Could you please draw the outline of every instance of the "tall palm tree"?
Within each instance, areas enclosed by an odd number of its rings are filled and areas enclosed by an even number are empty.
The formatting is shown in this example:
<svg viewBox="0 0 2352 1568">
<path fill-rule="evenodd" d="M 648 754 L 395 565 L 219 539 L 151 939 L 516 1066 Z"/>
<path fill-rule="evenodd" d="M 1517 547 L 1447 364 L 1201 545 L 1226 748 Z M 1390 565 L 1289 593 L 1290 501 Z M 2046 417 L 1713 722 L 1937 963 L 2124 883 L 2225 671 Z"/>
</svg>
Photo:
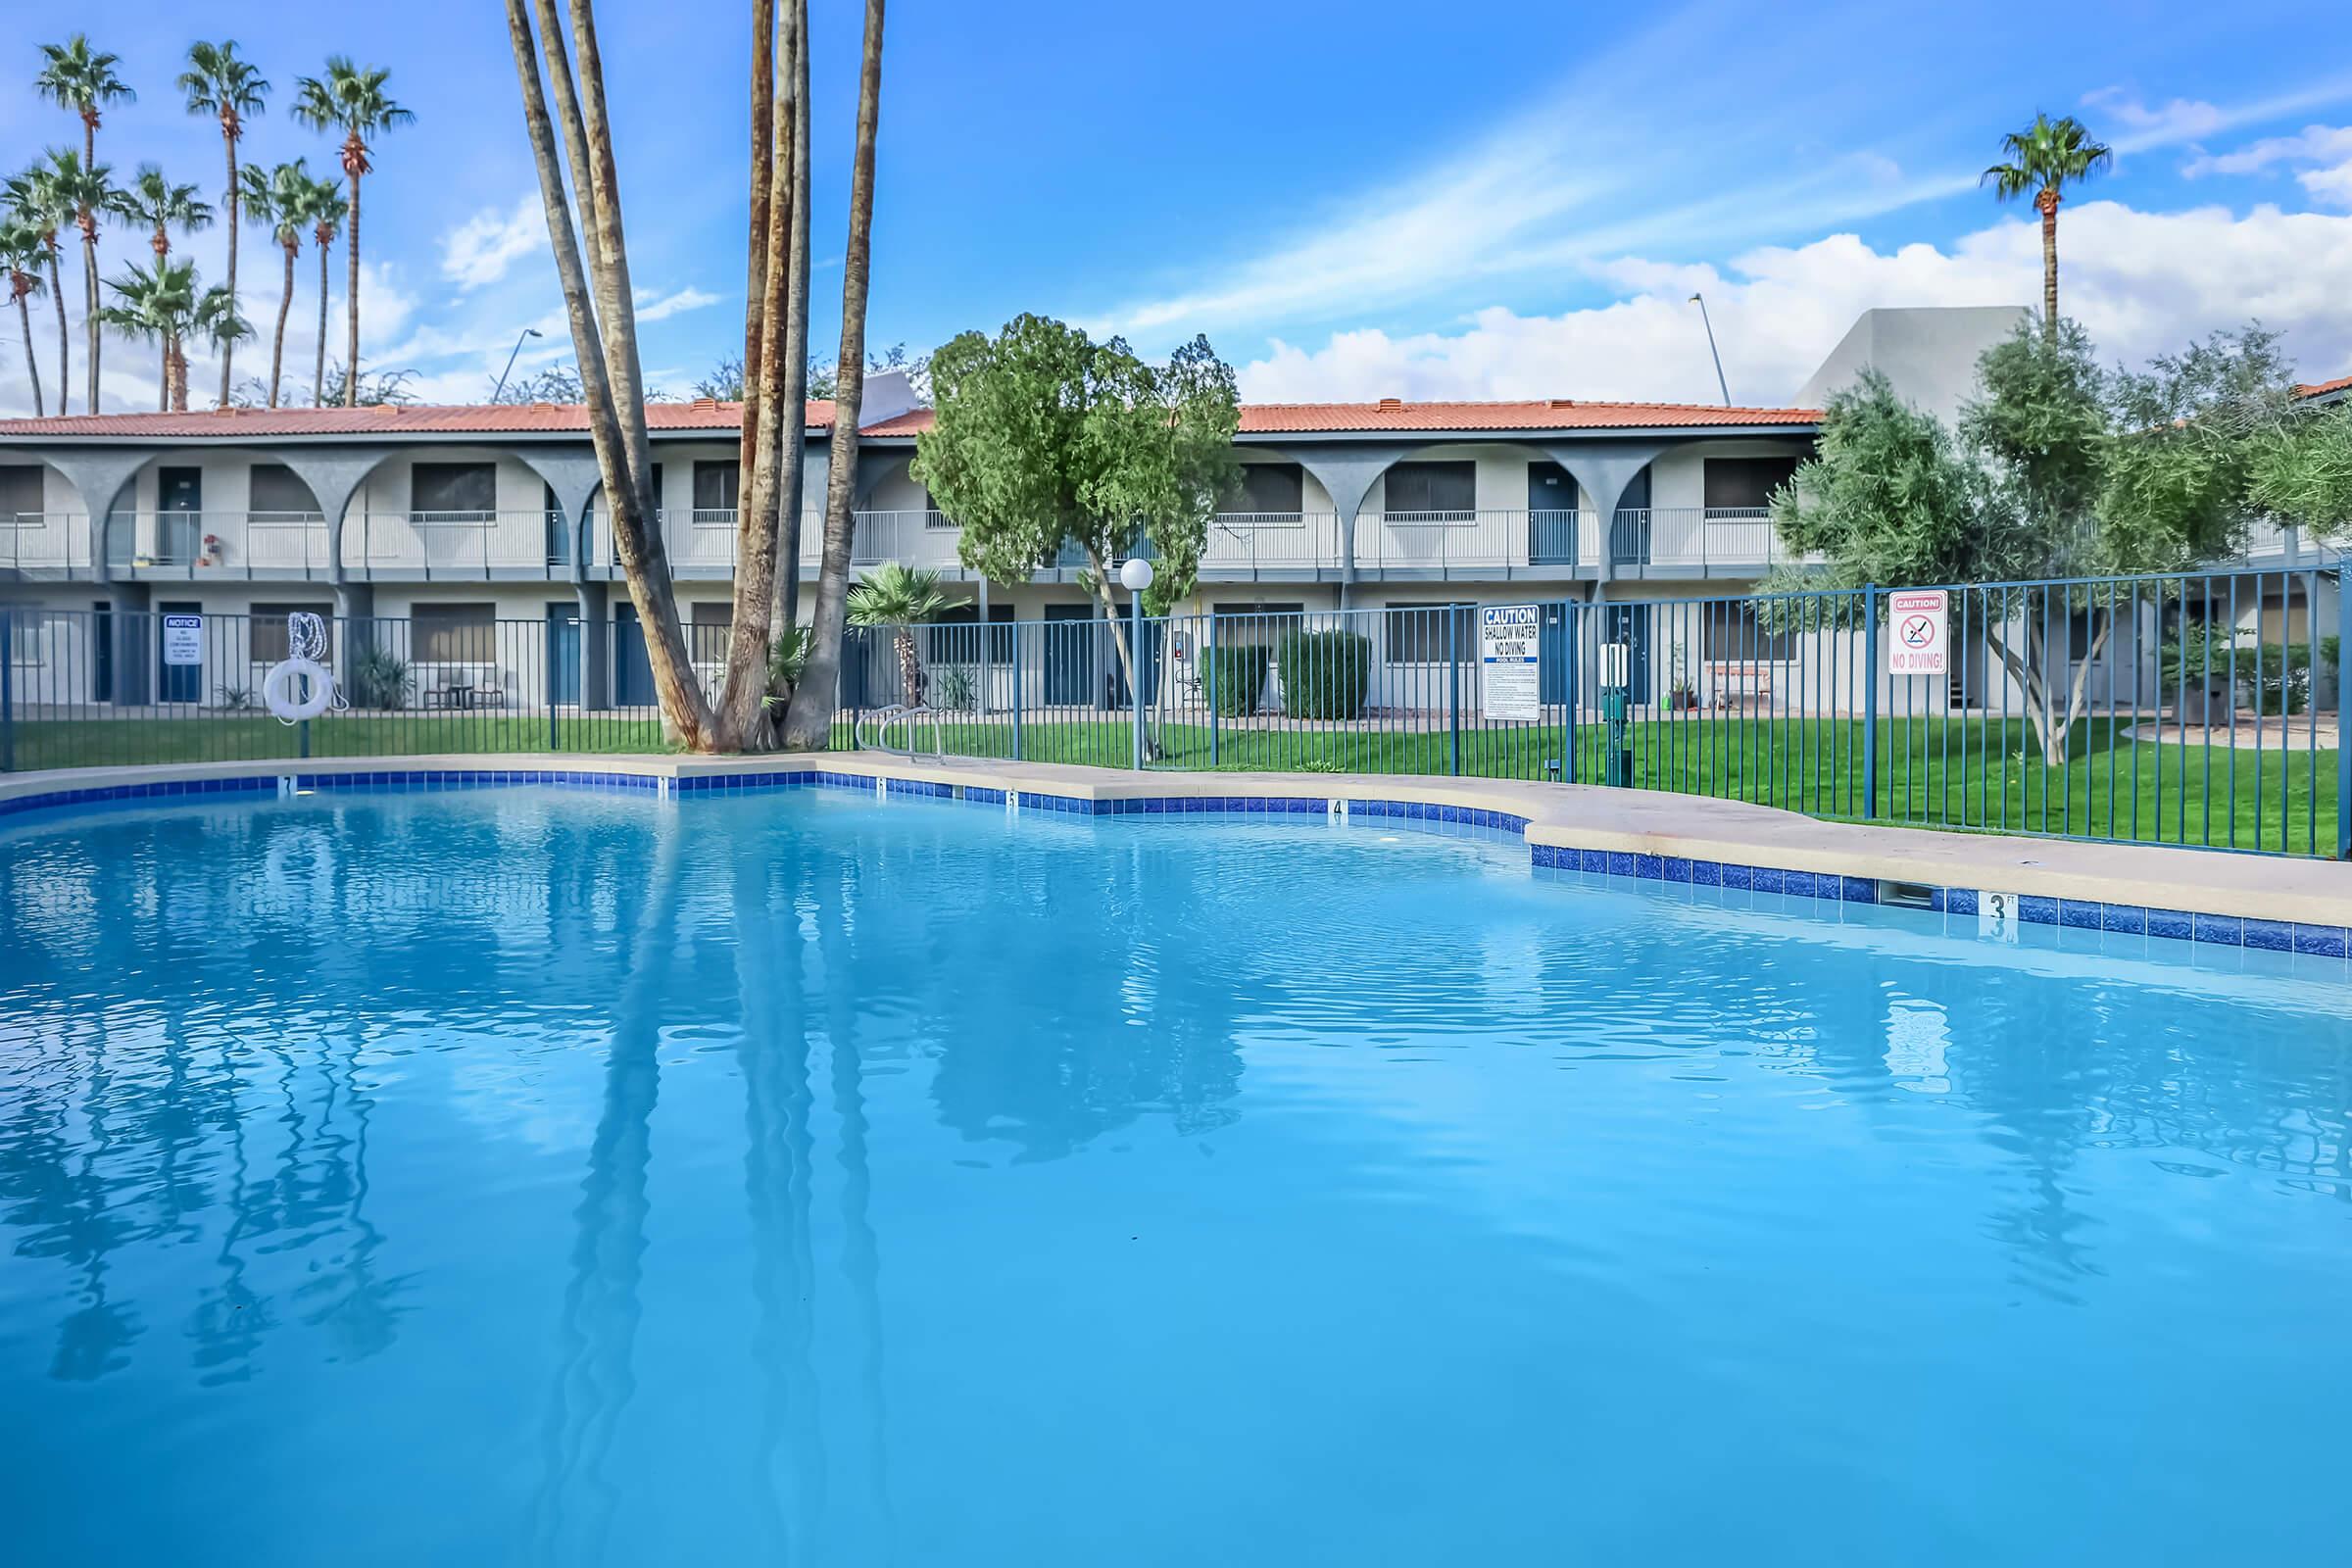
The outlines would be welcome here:
<svg viewBox="0 0 2352 1568">
<path fill-rule="evenodd" d="M 72 150 L 52 149 L 47 173 L 53 191 L 69 211 L 79 233 L 84 269 L 86 402 L 89 413 L 99 413 L 100 318 L 98 265 L 99 215 L 116 211 L 120 202 L 109 166 L 87 164 Z"/>
<path fill-rule="evenodd" d="M 0 269 L 6 271 L 11 300 L 18 309 L 36 418 L 46 413 L 37 361 L 33 346 L 27 298 L 44 287 L 38 268 L 48 251 L 37 227 L 24 217 L 12 215 L 0 222 Z"/>
<path fill-rule="evenodd" d="M 226 156 L 227 181 L 223 200 L 227 215 L 226 289 L 233 308 L 238 286 L 238 237 L 241 192 L 238 147 L 246 119 L 262 114 L 271 85 L 251 63 L 239 58 L 234 39 L 216 44 L 200 41 L 189 46 L 188 68 L 177 79 L 190 115 L 215 115 L 220 122 Z M 224 347 L 220 364 L 219 404 L 226 407 L 231 385 L 231 355 Z"/>
<path fill-rule="evenodd" d="M 925 683 L 912 627 L 933 620 L 950 607 L 950 600 L 940 587 L 940 572 L 893 562 L 879 565 L 846 595 L 846 615 L 849 623 L 870 627 L 890 627 L 894 633 L 894 646 L 901 668 L 903 701 L 911 708 L 924 705 Z"/>
<path fill-rule="evenodd" d="M 874 173 L 885 0 L 865 0 L 858 113 L 854 153 L 849 235 L 844 257 L 841 333 L 826 493 L 823 545 L 809 649 L 804 676 L 788 708 L 783 739 L 788 749 L 820 750 L 830 743 L 838 681 L 853 536 L 859 419 L 865 360 L 865 320 L 869 286 Z"/>
<path fill-rule="evenodd" d="M 38 94 L 78 115 L 85 132 L 78 170 L 98 174 L 103 185 L 104 168 L 95 161 L 95 134 L 104 109 L 118 102 L 135 102 L 136 94 L 118 74 L 120 56 L 93 50 L 85 34 L 76 32 L 64 45 L 40 44 L 44 64 L 34 82 Z M 87 405 L 92 414 L 99 410 L 100 347 L 99 302 L 94 214 L 103 204 L 76 204 L 76 219 L 84 232 Z"/>
<path fill-rule="evenodd" d="M 2031 193 L 2040 215 L 2044 273 L 2043 327 L 2045 337 L 2054 343 L 2058 328 L 2057 213 L 2066 185 L 2081 183 L 2112 164 L 2112 149 L 2092 139 L 2085 125 L 2070 116 L 2054 120 L 2038 112 L 2034 122 L 2023 130 L 2005 134 L 2002 147 L 2009 160 L 1986 169 L 1980 182 L 1992 184 L 1997 198 L 2005 201 Z"/>
<path fill-rule="evenodd" d="M 252 337 L 255 329 L 236 311 L 234 298 L 225 286 L 214 286 L 198 296 L 188 329 L 204 340 L 212 349 L 225 358 L 235 343 Z M 176 379 L 173 396 L 175 411 L 185 412 L 187 408 L 187 367 L 184 349 L 176 353 Z"/>
<path fill-rule="evenodd" d="M 173 184 L 155 163 L 140 164 L 129 184 L 113 193 L 111 212 L 152 229 L 150 244 L 158 259 L 168 258 L 172 249 L 171 230 L 175 228 L 184 233 L 199 231 L 210 226 L 215 215 L 211 205 L 201 200 L 195 184 Z"/>
<path fill-rule="evenodd" d="M 265 171 L 257 166 L 244 166 L 240 175 L 240 203 L 245 220 L 270 229 L 283 256 L 283 278 L 274 333 L 268 407 L 278 407 L 281 386 L 283 343 L 295 287 L 295 268 L 301 242 L 311 221 L 310 209 L 318 183 L 309 176 L 305 161 L 298 159 Z"/>
<path fill-rule="evenodd" d="M 350 241 L 347 253 L 347 353 L 346 405 L 355 406 L 360 367 L 361 188 L 363 176 L 370 172 L 368 138 L 414 122 L 414 114 L 389 98 L 382 90 L 390 73 L 384 68 L 361 68 L 346 57 L 334 56 L 327 61 L 325 77 L 298 77 L 294 118 L 316 129 L 344 131 L 340 162 L 351 186 L 348 207 Z"/>
<path fill-rule="evenodd" d="M 304 202 L 304 213 L 312 224 L 319 277 L 318 320 L 314 377 L 314 407 L 322 405 L 326 384 L 326 340 L 328 306 L 329 251 L 340 226 L 351 207 L 339 184 L 331 179 L 314 180 Z M 355 397 L 359 378 L 355 362 L 347 378 L 347 395 Z"/>
<path fill-rule="evenodd" d="M 102 308 L 93 318 L 141 340 L 160 344 L 160 377 L 159 412 L 171 410 L 174 378 L 175 342 L 193 319 L 197 298 L 194 261 L 173 262 L 159 257 L 151 270 L 134 266 L 121 277 L 106 280 L 118 303 Z"/>
<path fill-rule="evenodd" d="M 31 226 L 39 237 L 48 267 L 48 285 L 57 316 L 59 355 L 59 415 L 67 414 L 70 400 L 70 338 L 62 282 L 60 232 L 73 217 L 46 165 L 37 164 L 0 185 L 0 198 L 13 216 Z"/>
</svg>

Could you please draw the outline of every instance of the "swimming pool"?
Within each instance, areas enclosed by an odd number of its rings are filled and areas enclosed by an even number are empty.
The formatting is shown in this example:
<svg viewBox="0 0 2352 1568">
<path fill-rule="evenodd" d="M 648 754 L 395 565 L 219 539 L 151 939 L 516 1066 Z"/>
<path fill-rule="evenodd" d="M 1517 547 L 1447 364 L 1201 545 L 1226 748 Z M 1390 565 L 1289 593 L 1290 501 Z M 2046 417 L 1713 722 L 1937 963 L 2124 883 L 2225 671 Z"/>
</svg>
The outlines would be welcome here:
<svg viewBox="0 0 2352 1568">
<path fill-rule="evenodd" d="M 672 802 L 506 790 L 197 802 L 27 822 L 0 831 L 0 1487 L 17 1560 L 1087 1563 L 2327 1561 L 2352 1523 L 2338 1459 L 2352 1280 L 2352 993 L 2265 954 L 2053 929 L 2001 948 L 1936 914 L 1533 873 L 1516 838 L 1306 818 L 1087 818 L 809 792 Z"/>
</svg>

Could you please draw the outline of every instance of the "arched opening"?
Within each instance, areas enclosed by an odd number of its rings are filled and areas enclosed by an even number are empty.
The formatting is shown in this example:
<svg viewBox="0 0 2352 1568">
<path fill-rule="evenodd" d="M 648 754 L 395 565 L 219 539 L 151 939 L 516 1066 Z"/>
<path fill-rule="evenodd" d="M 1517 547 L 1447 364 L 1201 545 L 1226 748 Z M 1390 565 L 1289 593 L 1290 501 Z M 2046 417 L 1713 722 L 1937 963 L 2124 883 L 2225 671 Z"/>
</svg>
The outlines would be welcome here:
<svg viewBox="0 0 2352 1568">
<path fill-rule="evenodd" d="M 54 580 L 91 568 L 91 538 L 86 504 L 71 477 L 55 466 L 38 459 L 0 458 L 0 575 L 15 581 Z"/>
</svg>

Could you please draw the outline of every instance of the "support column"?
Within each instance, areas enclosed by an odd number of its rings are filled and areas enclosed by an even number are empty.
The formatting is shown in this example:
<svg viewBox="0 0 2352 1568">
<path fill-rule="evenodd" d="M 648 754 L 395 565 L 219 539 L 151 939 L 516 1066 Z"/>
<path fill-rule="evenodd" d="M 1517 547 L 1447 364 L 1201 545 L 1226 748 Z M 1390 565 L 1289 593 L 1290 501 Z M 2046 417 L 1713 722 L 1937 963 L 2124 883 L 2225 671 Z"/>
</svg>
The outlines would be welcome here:
<svg viewBox="0 0 2352 1568">
<path fill-rule="evenodd" d="M 584 581 L 576 585 L 580 623 L 580 698 L 583 710 L 604 710 L 612 709 L 612 650 L 608 584 Z"/>
<path fill-rule="evenodd" d="M 372 583 L 344 580 L 334 583 L 334 612 L 340 626 L 340 634 L 330 639 L 333 673 L 338 686 L 348 689 L 352 682 L 352 662 L 363 652 L 373 648 L 377 641 L 374 587 Z"/>
<path fill-rule="evenodd" d="M 159 654 L 158 636 L 149 587 L 145 582 L 120 582 L 107 584 L 101 592 L 111 612 L 111 645 L 113 700 L 118 706 L 139 706 L 155 700 L 155 667 Z"/>
</svg>

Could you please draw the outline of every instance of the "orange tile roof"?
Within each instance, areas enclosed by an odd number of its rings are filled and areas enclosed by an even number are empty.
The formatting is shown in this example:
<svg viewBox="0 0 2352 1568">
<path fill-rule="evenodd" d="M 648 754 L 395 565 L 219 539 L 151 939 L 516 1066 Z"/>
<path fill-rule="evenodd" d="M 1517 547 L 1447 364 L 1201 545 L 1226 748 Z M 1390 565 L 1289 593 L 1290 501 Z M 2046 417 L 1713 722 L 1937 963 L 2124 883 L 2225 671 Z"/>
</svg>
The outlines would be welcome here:
<svg viewBox="0 0 2352 1568">
<path fill-rule="evenodd" d="M 1240 431 L 1245 434 L 1486 432 L 1740 426 L 1810 426 L 1821 418 L 1820 410 L 1569 400 L 1411 402 L 1393 399 L 1370 404 L 1244 404 L 1240 411 Z M 862 427 L 867 436 L 915 435 L 930 425 L 930 410 L 918 410 Z"/>
<path fill-rule="evenodd" d="M 1819 410 L 1568 400 L 1410 402 L 1392 399 L 1373 403 L 1246 404 L 1241 408 L 1240 430 L 1245 434 L 1493 432 L 1814 425 L 1821 418 Z M 584 433 L 588 425 L 580 405 L 531 405 L 207 410 L 182 414 L 130 414 L 0 419 L 0 435 L 198 438 L 220 436 L 362 437 L 392 434 L 467 435 Z M 648 426 L 655 431 L 732 431 L 740 428 L 740 403 L 703 401 L 648 403 Z M 930 427 L 931 411 L 918 409 L 862 426 L 868 437 L 906 437 Z M 808 428 L 827 430 L 834 413 L 830 402 L 808 404 Z"/>
<path fill-rule="evenodd" d="M 2293 389 L 2294 396 L 2301 398 L 2319 397 L 2352 388 L 2352 374 L 2323 382 L 2297 385 Z"/>
<path fill-rule="evenodd" d="M 149 413 L 0 419 L 0 436 L 112 436 L 190 438 L 228 436 L 361 437 L 394 434 L 586 434 L 588 425 L 583 405 L 521 404 L 514 405 L 395 406 L 205 410 L 182 413 Z M 741 403 L 699 400 L 647 403 L 648 426 L 655 431 L 739 431 L 741 424 Z M 810 429 L 829 429 L 834 413 L 830 401 L 808 402 L 807 420 Z"/>
</svg>

